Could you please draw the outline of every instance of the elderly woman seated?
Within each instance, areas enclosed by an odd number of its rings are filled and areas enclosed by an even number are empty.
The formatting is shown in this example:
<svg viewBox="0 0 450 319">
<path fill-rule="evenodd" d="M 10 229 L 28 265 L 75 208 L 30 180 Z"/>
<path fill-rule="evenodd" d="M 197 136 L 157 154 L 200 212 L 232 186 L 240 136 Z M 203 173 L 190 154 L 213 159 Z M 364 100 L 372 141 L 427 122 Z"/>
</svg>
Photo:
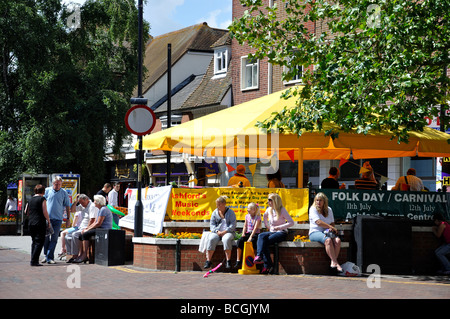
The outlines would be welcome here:
<svg viewBox="0 0 450 319">
<path fill-rule="evenodd" d="M 112 225 L 113 217 L 111 212 L 106 205 L 106 199 L 101 195 L 94 195 L 94 204 L 99 210 L 96 220 L 90 225 L 82 231 L 79 240 L 82 241 L 83 248 L 83 254 L 77 258 L 74 262 L 76 263 L 80 263 L 88 261 L 87 253 L 89 249 L 89 239 L 95 235 L 95 228 L 108 229 L 112 229 Z"/>
<path fill-rule="evenodd" d="M 204 268 L 210 268 L 212 265 L 211 259 L 215 251 L 215 249 L 219 241 L 223 241 L 223 249 L 225 253 L 226 261 L 225 268 L 230 269 L 231 267 L 231 260 L 230 262 L 232 247 L 232 242 L 234 238 L 236 226 L 236 216 L 233 210 L 226 206 L 227 196 L 221 196 L 216 199 L 216 208 L 211 215 L 210 226 L 211 233 L 209 235 L 207 245 L 206 260 Z"/>
</svg>

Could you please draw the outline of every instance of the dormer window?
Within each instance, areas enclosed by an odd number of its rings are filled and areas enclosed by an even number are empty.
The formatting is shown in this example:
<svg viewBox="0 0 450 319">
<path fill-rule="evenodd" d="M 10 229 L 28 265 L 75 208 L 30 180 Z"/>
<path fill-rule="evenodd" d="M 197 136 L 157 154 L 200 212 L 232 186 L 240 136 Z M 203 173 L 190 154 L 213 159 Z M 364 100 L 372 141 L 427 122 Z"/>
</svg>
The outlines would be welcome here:
<svg viewBox="0 0 450 319">
<path fill-rule="evenodd" d="M 214 56 L 214 75 L 217 75 L 226 74 L 226 73 L 228 69 L 229 59 L 229 49 L 226 47 L 223 47 L 215 49 Z"/>
</svg>

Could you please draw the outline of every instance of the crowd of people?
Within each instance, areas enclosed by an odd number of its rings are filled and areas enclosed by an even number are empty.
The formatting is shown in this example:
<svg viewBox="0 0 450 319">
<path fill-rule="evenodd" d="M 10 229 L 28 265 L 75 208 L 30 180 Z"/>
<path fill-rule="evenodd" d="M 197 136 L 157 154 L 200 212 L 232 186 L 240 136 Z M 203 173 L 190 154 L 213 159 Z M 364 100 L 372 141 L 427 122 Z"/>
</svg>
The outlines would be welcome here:
<svg viewBox="0 0 450 319">
<path fill-rule="evenodd" d="M 62 179 L 58 175 L 52 182 L 52 186 L 46 188 L 39 184 L 34 189 L 35 194 L 27 204 L 25 212 L 29 217 L 29 228 L 32 241 L 30 266 L 40 266 L 44 263 L 53 264 L 55 251 L 63 220 L 63 212 L 74 213 L 73 226 L 61 232 L 62 249 L 58 257 L 66 256 L 67 263 L 84 263 L 88 261 L 89 239 L 95 235 L 96 228 L 112 229 L 116 216 L 108 207 L 107 203 L 116 207 L 120 183 L 112 186 L 108 183 L 93 197 L 93 202 L 86 194 L 79 194 L 71 205 L 67 192 L 62 187 Z M 267 207 L 262 218 L 259 205 L 253 202 L 248 205 L 241 237 L 237 243 L 237 252 L 235 268 L 241 268 L 244 243 L 251 242 L 255 251 L 254 264 L 263 264 L 261 274 L 272 274 L 274 269 L 269 247 L 274 244 L 286 240 L 289 228 L 294 225 L 294 221 L 284 206 L 281 197 L 276 193 L 270 193 L 267 198 Z M 320 191 L 315 196 L 309 211 L 309 240 L 322 244 L 330 261 L 330 272 L 336 274 L 341 272 L 342 268 L 338 261 L 341 245 L 341 240 L 336 229 L 333 211 L 329 204 L 327 196 Z M 227 196 L 221 196 L 216 199 L 216 208 L 212 213 L 210 220 L 210 230 L 206 239 L 206 253 L 205 270 L 212 267 L 212 258 L 218 243 L 222 240 L 224 255 L 224 264 L 226 269 L 232 268 L 231 257 L 237 222 L 235 213 L 227 204 Z M 435 214 L 433 232 L 439 238 L 443 238 L 443 244 L 434 252 L 442 266 L 441 274 L 450 274 L 450 263 L 446 255 L 450 253 L 450 226 L 440 214 Z M 399 178 L 393 190 L 424 190 L 422 181 L 415 176 L 415 169 L 409 169 L 406 176 Z M 370 165 L 365 165 L 362 178 L 355 181 L 355 189 L 377 189 L 378 185 Z M 329 170 L 329 176 L 321 182 L 321 188 L 345 188 L 338 182 L 339 170 L 334 167 Z M 276 188 L 284 187 L 279 174 L 273 174 L 268 179 L 268 186 Z M 231 185 L 244 183 L 245 167 L 238 167 L 237 179 Z M 39 263 L 39 257 L 43 249 L 45 257 Z M 266 231 L 262 232 L 263 220 Z"/>
<path fill-rule="evenodd" d="M 254 264 L 264 264 L 261 273 L 265 274 L 273 273 L 273 263 L 270 256 L 269 246 L 285 240 L 287 236 L 287 231 L 294 223 L 289 214 L 283 206 L 280 196 L 275 193 L 268 195 L 268 207 L 263 216 L 266 231 L 261 233 L 262 223 L 258 205 L 254 202 L 248 205 L 241 237 L 237 243 L 237 255 L 235 268 L 240 268 L 242 264 L 242 253 L 245 242 L 251 242 L 255 252 Z M 330 273 L 335 274 L 342 272 L 342 268 L 338 261 L 341 245 L 341 239 L 338 234 L 332 209 L 329 205 L 327 196 L 320 191 L 315 196 L 309 211 L 309 241 L 322 243 L 330 260 Z M 225 268 L 232 268 L 230 260 L 231 252 L 231 241 L 234 236 L 236 225 L 236 217 L 232 209 L 226 206 L 226 198 L 222 196 L 216 200 L 216 209 L 213 213 L 211 219 L 210 233 L 207 238 L 206 261 L 204 267 L 206 269 L 212 266 L 211 260 L 218 242 L 223 241 L 225 256 Z M 436 236 L 443 239 L 445 243 L 436 250 L 435 254 L 442 264 L 444 274 L 450 274 L 450 263 L 445 255 L 450 253 L 450 225 L 437 214 L 434 218 L 436 224 L 433 230 Z M 361 171 L 361 178 L 355 180 L 354 188 L 362 190 L 376 190 L 381 189 L 380 183 L 375 177 L 374 171 L 369 162 L 364 162 Z M 399 177 L 392 190 L 410 191 L 426 191 L 422 180 L 416 176 L 415 168 L 410 168 L 405 176 Z M 340 170 L 336 167 L 330 167 L 329 176 L 322 181 L 320 187 L 322 189 L 346 189 L 345 183 L 339 183 Z M 228 186 L 237 187 L 247 187 L 251 184 L 245 176 L 245 169 L 244 165 L 238 165 L 236 174 L 229 181 Z M 285 188 L 279 171 L 275 174 L 267 175 L 268 181 L 267 188 Z"/>
<path fill-rule="evenodd" d="M 254 264 L 263 264 L 261 274 L 272 274 L 274 269 L 269 247 L 274 244 L 286 240 L 288 229 L 294 225 L 294 221 L 284 206 L 281 197 L 276 193 L 270 193 L 267 202 L 268 206 L 263 216 L 264 224 L 267 231 L 261 232 L 262 225 L 261 216 L 258 204 L 252 202 L 248 205 L 242 235 L 238 241 L 237 257 L 235 267 L 239 268 L 242 264 L 242 250 L 245 242 L 251 242 L 256 252 L 254 260 Z M 343 270 L 337 260 L 339 255 L 341 241 L 337 234 L 332 209 L 328 205 L 328 198 L 322 193 L 318 193 L 309 211 L 310 225 L 309 237 L 311 241 L 316 241 L 324 244 L 325 250 L 330 259 L 330 270 L 338 273 Z M 218 242 L 223 241 L 225 256 L 225 268 L 232 268 L 230 260 L 233 240 L 236 228 L 236 216 L 233 210 L 226 205 L 226 196 L 220 196 L 216 201 L 216 208 L 212 214 L 210 222 L 210 233 L 207 233 L 206 256 L 205 269 L 212 268 L 211 260 Z"/>
<path fill-rule="evenodd" d="M 363 165 L 361 171 L 361 178 L 355 180 L 354 185 L 354 189 L 369 190 L 378 190 L 382 188 L 380 182 L 376 179 L 375 174 L 370 162 L 366 161 Z M 405 176 L 398 177 L 395 186 L 390 190 L 413 191 L 425 191 L 427 190 L 424 185 L 422 180 L 416 176 L 416 170 L 413 168 L 409 168 Z M 339 183 L 340 170 L 336 167 L 331 167 L 329 170 L 329 176 L 322 181 L 320 187 L 322 189 L 345 189 L 346 187 L 345 183 Z"/>
<path fill-rule="evenodd" d="M 65 256 L 68 263 L 82 263 L 88 261 L 89 239 L 95 235 L 95 229 L 112 229 L 116 214 L 113 214 L 106 204 L 117 206 L 118 192 L 121 185 L 117 183 L 112 186 L 107 182 L 93 198 L 93 202 L 86 194 L 78 194 L 72 203 L 70 203 L 68 192 L 62 188 L 62 179 L 59 175 L 52 180 L 52 186 L 46 188 L 40 184 L 36 185 L 34 189 L 34 196 L 29 200 L 25 209 L 25 213 L 28 217 L 28 222 L 32 244 L 30 266 L 41 266 L 46 263 L 55 264 L 55 249 L 61 233 L 61 251 L 57 256 L 61 258 Z M 74 213 L 72 227 L 68 228 L 61 232 L 64 210 L 70 217 L 70 213 Z M 43 249 L 44 259 L 38 261 Z"/>
</svg>

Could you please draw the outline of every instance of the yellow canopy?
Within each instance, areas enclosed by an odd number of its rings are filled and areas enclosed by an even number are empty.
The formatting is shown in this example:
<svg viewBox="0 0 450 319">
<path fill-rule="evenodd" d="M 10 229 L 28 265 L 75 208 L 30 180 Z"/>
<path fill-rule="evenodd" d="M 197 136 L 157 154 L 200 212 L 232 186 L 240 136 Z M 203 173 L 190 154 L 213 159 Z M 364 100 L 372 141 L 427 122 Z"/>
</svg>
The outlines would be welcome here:
<svg viewBox="0 0 450 319">
<path fill-rule="evenodd" d="M 450 157 L 450 135 L 427 127 L 421 132 L 410 132 L 410 142 L 398 144 L 395 140 L 391 140 L 392 133 L 388 132 L 375 132 L 365 135 L 361 134 L 340 132 L 338 138 L 333 139 L 322 132 L 305 132 L 300 136 L 293 134 L 267 134 L 255 126 L 258 121 L 262 122 L 267 119 L 275 112 L 280 112 L 285 106 L 289 108 L 295 106 L 295 98 L 285 99 L 281 98 L 281 91 L 237 105 L 202 117 L 162 131 L 150 134 L 143 138 L 143 149 L 170 151 L 200 156 L 270 158 L 275 152 L 280 160 L 296 159 L 301 160 L 336 159 L 348 159 L 351 152 L 354 159 L 367 158 L 407 157 L 413 156 L 430 157 Z M 323 129 L 328 129 L 336 125 L 332 123 L 325 123 Z"/>
</svg>

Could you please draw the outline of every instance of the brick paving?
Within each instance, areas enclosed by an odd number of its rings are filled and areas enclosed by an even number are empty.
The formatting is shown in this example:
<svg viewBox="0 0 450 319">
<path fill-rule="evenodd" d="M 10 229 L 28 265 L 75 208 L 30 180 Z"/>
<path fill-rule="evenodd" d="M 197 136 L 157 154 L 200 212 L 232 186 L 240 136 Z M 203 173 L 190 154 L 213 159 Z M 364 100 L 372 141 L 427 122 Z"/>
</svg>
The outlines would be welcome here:
<svg viewBox="0 0 450 319">
<path fill-rule="evenodd" d="M 247 300 L 260 300 L 278 299 L 282 308 L 284 300 L 299 299 L 433 299 L 450 299 L 450 278 L 446 276 L 415 277 L 411 276 L 381 276 L 379 288 L 369 288 L 367 284 L 368 277 L 353 278 L 305 275 L 282 275 L 278 276 L 250 275 L 241 275 L 233 273 L 215 273 L 203 279 L 204 272 L 188 272 L 154 271 L 128 265 L 109 267 L 92 264 L 72 265 L 59 260 L 55 265 L 45 265 L 41 267 L 29 267 L 29 253 L 26 249 L 27 242 L 21 248 L 14 244 L 8 245 L 7 240 L 0 238 L 0 299 L 117 299 L 165 299 L 178 300 L 177 307 L 170 310 L 177 312 L 190 301 L 190 305 L 201 300 L 230 300 L 241 303 Z"/>
</svg>

